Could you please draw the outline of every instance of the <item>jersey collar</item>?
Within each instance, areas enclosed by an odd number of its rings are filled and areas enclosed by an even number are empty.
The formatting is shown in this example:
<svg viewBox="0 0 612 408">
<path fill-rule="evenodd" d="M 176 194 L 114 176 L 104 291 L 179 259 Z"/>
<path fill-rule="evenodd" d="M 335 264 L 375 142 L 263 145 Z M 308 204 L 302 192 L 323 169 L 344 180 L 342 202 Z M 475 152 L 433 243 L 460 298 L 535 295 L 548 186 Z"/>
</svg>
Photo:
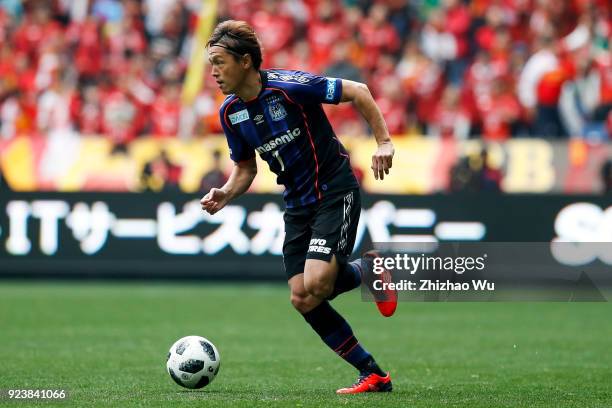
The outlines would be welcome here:
<svg viewBox="0 0 612 408">
<path fill-rule="evenodd" d="M 242 102 L 246 103 L 250 103 L 255 101 L 259 99 L 262 94 L 265 90 L 267 86 L 268 82 L 267 77 L 267 71 L 265 70 L 260 70 L 259 73 L 262 85 L 260 91 L 257 96 L 253 97 L 252 99 L 245 101 Z"/>
</svg>

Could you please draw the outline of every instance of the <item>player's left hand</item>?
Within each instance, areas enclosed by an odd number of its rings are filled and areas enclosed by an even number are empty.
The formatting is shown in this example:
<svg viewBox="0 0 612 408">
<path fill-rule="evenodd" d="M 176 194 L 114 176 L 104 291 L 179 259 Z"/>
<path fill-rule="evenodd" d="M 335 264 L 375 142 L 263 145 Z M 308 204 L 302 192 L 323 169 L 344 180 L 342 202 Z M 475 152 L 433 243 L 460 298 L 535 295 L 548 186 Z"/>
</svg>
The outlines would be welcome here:
<svg viewBox="0 0 612 408">
<path fill-rule="evenodd" d="M 385 174 L 389 175 L 389 170 L 392 166 L 392 161 L 394 154 L 394 147 L 391 141 L 387 141 L 379 144 L 377 149 L 375 153 L 372 157 L 372 170 L 373 170 L 375 179 L 383 180 Z"/>
<path fill-rule="evenodd" d="M 212 215 L 224 208 L 229 201 L 229 197 L 227 193 L 222 189 L 216 188 L 212 188 L 200 201 L 203 210 L 207 212 Z"/>
</svg>

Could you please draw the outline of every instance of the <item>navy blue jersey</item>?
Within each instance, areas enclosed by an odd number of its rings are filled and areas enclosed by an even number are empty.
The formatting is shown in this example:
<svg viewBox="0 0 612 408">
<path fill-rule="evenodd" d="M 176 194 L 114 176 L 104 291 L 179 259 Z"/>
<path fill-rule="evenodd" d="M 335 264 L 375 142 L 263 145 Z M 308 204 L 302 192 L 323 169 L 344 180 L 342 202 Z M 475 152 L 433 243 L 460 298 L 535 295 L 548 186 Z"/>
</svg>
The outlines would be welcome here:
<svg viewBox="0 0 612 408">
<path fill-rule="evenodd" d="M 277 183 L 285 186 L 284 199 L 288 208 L 298 207 L 317 202 L 326 196 L 357 188 L 358 184 L 351 168 L 346 150 L 337 138 L 322 108 L 321 103 L 339 103 L 342 91 L 342 80 L 322 77 L 305 72 L 273 69 L 261 71 L 262 89 L 257 97 L 248 101 L 243 101 L 235 95 L 228 96 L 220 109 L 220 119 L 229 145 L 232 161 L 239 162 L 253 158 L 256 152 L 267 162 L 270 168 L 277 176 Z"/>
</svg>

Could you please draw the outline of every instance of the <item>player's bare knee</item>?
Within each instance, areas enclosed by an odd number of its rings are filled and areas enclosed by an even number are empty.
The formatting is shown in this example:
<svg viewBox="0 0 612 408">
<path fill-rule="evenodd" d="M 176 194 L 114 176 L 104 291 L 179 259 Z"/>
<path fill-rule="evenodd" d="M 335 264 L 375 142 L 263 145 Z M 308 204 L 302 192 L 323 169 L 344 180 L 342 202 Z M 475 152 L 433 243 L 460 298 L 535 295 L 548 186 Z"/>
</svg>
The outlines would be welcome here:
<svg viewBox="0 0 612 408">
<path fill-rule="evenodd" d="M 290 301 L 294 308 L 298 310 L 298 311 L 302 309 L 304 306 L 306 302 L 306 296 L 299 294 L 295 293 L 291 293 L 290 297 Z"/>
<path fill-rule="evenodd" d="M 310 295 L 301 293 L 292 293 L 290 299 L 293 306 L 298 312 L 302 313 L 306 313 L 314 308 L 317 304 L 313 298 Z"/>
<path fill-rule="evenodd" d="M 304 284 L 306 291 L 311 295 L 315 297 L 320 299 L 324 299 L 328 297 L 332 293 L 333 289 L 333 284 L 326 279 L 315 277 L 309 279 L 305 279 Z"/>
<path fill-rule="evenodd" d="M 336 273 L 334 269 L 336 264 L 317 260 L 316 262 L 307 262 L 304 277 L 304 289 L 311 295 L 320 299 L 326 299 L 333 291 Z"/>
</svg>

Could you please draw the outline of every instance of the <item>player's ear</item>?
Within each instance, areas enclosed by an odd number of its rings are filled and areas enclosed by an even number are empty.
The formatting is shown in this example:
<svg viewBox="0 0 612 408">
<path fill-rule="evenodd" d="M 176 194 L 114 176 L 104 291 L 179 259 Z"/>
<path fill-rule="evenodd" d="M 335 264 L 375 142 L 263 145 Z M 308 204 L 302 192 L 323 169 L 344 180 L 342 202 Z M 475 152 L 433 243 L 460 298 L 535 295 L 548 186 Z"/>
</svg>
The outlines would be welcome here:
<svg viewBox="0 0 612 408">
<path fill-rule="evenodd" d="M 248 69 L 253 66 L 252 59 L 250 54 L 246 54 L 242 56 L 242 61 L 243 68 Z"/>
</svg>

